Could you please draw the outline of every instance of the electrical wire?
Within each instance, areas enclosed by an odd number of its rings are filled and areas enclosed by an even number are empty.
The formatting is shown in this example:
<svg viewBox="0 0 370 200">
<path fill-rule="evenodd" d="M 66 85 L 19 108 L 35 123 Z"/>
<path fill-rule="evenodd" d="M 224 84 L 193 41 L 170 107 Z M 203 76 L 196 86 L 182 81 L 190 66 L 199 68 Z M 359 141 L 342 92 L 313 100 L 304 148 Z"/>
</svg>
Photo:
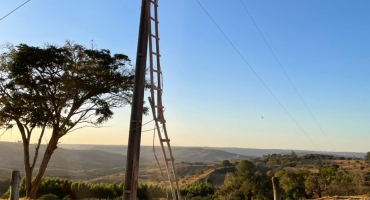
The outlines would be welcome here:
<svg viewBox="0 0 370 200">
<path fill-rule="evenodd" d="M 2 20 L 17 10 L 30 1 L 31 0 L 28 0 L 22 4 L 7 14 L 0 19 L 0 22 Z"/>
<path fill-rule="evenodd" d="M 144 126 L 150 123 L 151 122 L 155 120 L 151 120 L 143 124 L 142 125 L 129 130 L 130 131 L 131 131 Z"/>
<path fill-rule="evenodd" d="M 246 60 L 244 57 L 231 41 L 218 25 L 215 21 L 202 5 L 198 0 L 196 0 L 197 3 L 208 16 L 214 24 L 226 39 L 229 43 L 234 49 L 237 53 L 242 59 L 245 63 L 251 70 L 264 86 L 280 105 L 284 110 L 290 117 L 299 128 L 310 141 L 320 152 L 320 149 L 313 141 L 309 136 L 299 124 L 295 119 L 288 111 L 283 105 L 280 101 L 270 89 L 257 73 L 252 67 Z"/>
<path fill-rule="evenodd" d="M 255 21 L 244 3 L 242 0 L 239 0 L 242 4 L 245 10 L 255 26 L 261 36 L 272 54 L 280 67 L 291 84 L 305 106 L 309 112 L 311 116 L 314 120 L 320 129 L 322 133 L 326 138 L 329 142 L 332 148 L 333 148 L 335 152 L 336 150 L 332 143 L 328 137 L 325 133 L 323 129 L 316 119 L 306 103 L 301 95 L 292 81 L 289 76 L 286 72 L 284 68 L 269 44 Z"/>
<path fill-rule="evenodd" d="M 142 132 L 146 132 L 151 131 L 157 129 L 155 128 L 153 129 L 152 129 L 141 131 Z M 162 125 L 160 128 L 159 126 L 159 129 L 163 127 Z"/>
</svg>

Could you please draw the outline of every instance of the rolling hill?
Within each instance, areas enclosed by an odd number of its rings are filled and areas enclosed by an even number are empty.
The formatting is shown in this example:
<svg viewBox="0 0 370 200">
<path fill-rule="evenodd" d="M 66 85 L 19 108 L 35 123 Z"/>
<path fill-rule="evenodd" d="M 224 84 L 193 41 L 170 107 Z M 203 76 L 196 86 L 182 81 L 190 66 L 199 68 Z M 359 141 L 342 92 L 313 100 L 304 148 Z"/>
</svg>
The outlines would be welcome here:
<svg viewBox="0 0 370 200">
<path fill-rule="evenodd" d="M 67 145 L 59 145 L 59 147 L 54 153 L 51 159 L 46 172 L 46 176 L 67 178 L 74 179 L 79 179 L 83 180 L 120 173 L 122 173 L 125 167 L 127 146 L 109 145 Z M 239 157 L 241 159 L 246 159 L 249 157 L 238 155 L 220 150 L 215 150 L 199 148 L 176 147 L 172 149 L 176 162 L 215 162 L 227 159 L 234 159 Z M 0 142 L 0 177 L 9 177 L 12 170 L 19 170 L 23 173 L 23 147 L 21 143 L 4 142 Z M 144 168 L 148 166 L 156 166 L 154 155 L 151 147 L 147 146 L 143 146 L 141 149 L 141 156 L 140 160 L 141 168 Z M 161 151 L 159 147 L 156 147 L 156 151 L 160 160 L 161 160 Z M 34 149 L 31 144 L 30 151 L 32 156 L 34 153 Z M 45 145 L 41 145 L 40 152 L 45 151 Z M 39 164 L 41 160 L 41 155 L 37 162 Z"/>
</svg>

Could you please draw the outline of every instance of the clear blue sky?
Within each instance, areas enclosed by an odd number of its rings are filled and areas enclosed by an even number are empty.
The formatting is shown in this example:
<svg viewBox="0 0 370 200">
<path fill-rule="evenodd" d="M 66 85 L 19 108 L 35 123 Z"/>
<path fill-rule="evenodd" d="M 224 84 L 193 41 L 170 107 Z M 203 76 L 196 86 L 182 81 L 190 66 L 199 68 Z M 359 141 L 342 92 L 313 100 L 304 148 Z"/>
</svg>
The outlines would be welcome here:
<svg viewBox="0 0 370 200">
<path fill-rule="evenodd" d="M 164 89 L 163 100 L 166 109 L 165 113 L 171 144 L 178 146 L 208 146 L 322 150 L 333 151 L 330 141 L 338 151 L 369 151 L 370 137 L 370 22 L 369 1 L 362 0 L 352 1 L 348 0 L 302 1 L 243 0 L 254 19 L 289 76 L 304 99 L 329 139 L 324 136 L 274 58 L 239 0 L 199 0 L 230 40 L 313 141 L 310 141 L 253 73 L 201 8 L 195 0 L 159 0 L 160 42 L 164 80 Z M 89 0 L 38 1 L 32 0 L 0 22 L 0 44 L 7 42 L 14 44 L 24 43 L 40 47 L 45 42 L 62 45 L 66 39 L 88 46 L 93 39 L 98 48 L 106 48 L 113 52 L 127 54 L 135 62 L 139 15 L 141 0 Z M 98 129 L 84 129 L 71 133 L 60 141 L 67 143 L 127 144 L 130 106 L 115 111 L 114 119 L 107 123 L 108 128 Z M 20 0 L 2 0 L 0 4 L 0 18 L 24 2 Z M 17 141 L 20 137 L 15 129 L 1 137 L 1 141 Z M 142 145 L 151 145 L 153 132 L 144 132 L 142 138 Z M 142 129 L 152 129 L 155 124 L 151 123 Z M 152 116 L 146 116 L 144 121 L 150 121 Z"/>
</svg>

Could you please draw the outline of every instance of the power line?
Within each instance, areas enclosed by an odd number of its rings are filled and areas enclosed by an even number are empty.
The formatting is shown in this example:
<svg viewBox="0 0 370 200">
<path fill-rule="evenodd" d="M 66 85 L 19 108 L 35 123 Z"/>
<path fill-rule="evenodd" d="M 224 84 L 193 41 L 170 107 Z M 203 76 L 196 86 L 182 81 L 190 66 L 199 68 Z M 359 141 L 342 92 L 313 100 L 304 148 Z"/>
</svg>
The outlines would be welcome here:
<svg viewBox="0 0 370 200">
<path fill-rule="evenodd" d="M 142 132 L 146 132 L 156 130 L 158 128 L 152 128 L 154 129 L 150 129 L 141 131 Z M 159 129 L 163 127 L 162 125 L 160 128 L 159 126 Z"/>
<path fill-rule="evenodd" d="M 0 22 L 2 20 L 17 10 L 24 5 L 30 1 L 31 0 L 28 0 L 22 4 L 10 12 L 0 19 Z"/>
<path fill-rule="evenodd" d="M 131 131 L 144 126 L 144 125 L 148 124 L 153 121 L 155 120 L 151 120 L 145 123 L 140 126 L 134 128 L 128 131 Z"/>
<path fill-rule="evenodd" d="M 214 24 L 227 40 L 229 43 L 239 55 L 251 70 L 260 81 L 275 99 L 295 123 L 299 128 L 306 136 L 317 149 L 320 150 L 319 148 L 313 141 L 299 124 L 294 118 L 288 111 L 274 94 L 265 83 L 251 66 L 246 60 L 244 57 L 235 46 L 227 36 L 218 25 L 211 16 L 205 9 L 202 5 L 198 0 L 196 0 L 199 5 L 208 16 Z"/>
<path fill-rule="evenodd" d="M 335 152 L 336 150 L 332 143 L 325 133 L 321 126 L 316 119 L 306 103 L 301 95 L 292 81 L 289 76 L 286 72 L 284 68 L 269 44 L 264 36 L 261 31 L 257 24 L 250 13 L 242 0 L 239 0 L 242 4 L 245 10 L 250 18 L 257 29 L 259 33 L 268 47 L 270 51 L 273 55 L 278 64 L 293 87 L 296 92 L 302 101 L 312 117 L 320 129 L 322 133 L 326 138 L 327 139 L 334 150 Z"/>
</svg>

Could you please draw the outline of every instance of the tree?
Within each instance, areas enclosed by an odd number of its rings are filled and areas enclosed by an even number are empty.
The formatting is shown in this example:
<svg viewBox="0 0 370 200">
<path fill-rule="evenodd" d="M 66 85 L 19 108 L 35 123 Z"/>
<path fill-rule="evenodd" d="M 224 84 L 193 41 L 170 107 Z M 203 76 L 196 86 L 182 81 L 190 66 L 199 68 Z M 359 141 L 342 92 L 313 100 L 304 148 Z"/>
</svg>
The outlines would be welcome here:
<svg viewBox="0 0 370 200">
<path fill-rule="evenodd" d="M 370 163 L 370 152 L 366 152 L 368 153 L 365 155 L 364 159 L 366 163 Z"/>
<path fill-rule="evenodd" d="M 133 71 L 125 66 L 131 62 L 126 55 L 120 54 L 111 55 L 110 51 L 105 49 L 99 50 L 86 48 L 80 45 L 67 41 L 64 46 L 46 45 L 42 48 L 21 44 L 17 46 L 6 45 L 5 49 L 0 56 L 0 126 L 6 130 L 17 127 L 23 140 L 24 163 L 26 178 L 26 198 L 35 198 L 39 186 L 53 152 L 57 149 L 59 139 L 68 133 L 83 127 L 99 127 L 113 116 L 112 108 L 121 107 L 130 103 L 134 78 Z M 32 182 L 32 174 L 37 160 L 41 142 L 46 129 L 50 129 L 51 135 L 42 158 L 37 175 Z M 29 152 L 31 137 L 38 131 L 40 131 L 35 153 L 32 160 Z"/>
<path fill-rule="evenodd" d="M 221 163 L 221 167 L 226 168 L 232 166 L 233 166 L 230 162 L 229 160 L 223 160 Z"/>
<path fill-rule="evenodd" d="M 317 174 L 313 174 L 311 173 L 307 178 L 304 183 L 305 187 L 306 193 L 312 196 L 315 192 L 320 199 L 322 196 L 323 191 L 327 190 L 326 189 L 326 184 L 322 177 Z"/>
<path fill-rule="evenodd" d="M 251 162 L 247 160 L 241 160 L 236 167 L 237 173 L 238 176 L 243 179 L 247 179 L 251 178 L 254 174 L 256 170 L 254 164 Z"/>
<path fill-rule="evenodd" d="M 283 195 L 285 200 L 286 199 L 295 199 L 306 198 L 305 185 L 305 181 L 309 174 L 309 170 L 297 170 L 293 172 L 288 171 L 284 170 L 282 170 L 274 174 L 279 178 L 281 187 L 284 192 Z"/>
</svg>

